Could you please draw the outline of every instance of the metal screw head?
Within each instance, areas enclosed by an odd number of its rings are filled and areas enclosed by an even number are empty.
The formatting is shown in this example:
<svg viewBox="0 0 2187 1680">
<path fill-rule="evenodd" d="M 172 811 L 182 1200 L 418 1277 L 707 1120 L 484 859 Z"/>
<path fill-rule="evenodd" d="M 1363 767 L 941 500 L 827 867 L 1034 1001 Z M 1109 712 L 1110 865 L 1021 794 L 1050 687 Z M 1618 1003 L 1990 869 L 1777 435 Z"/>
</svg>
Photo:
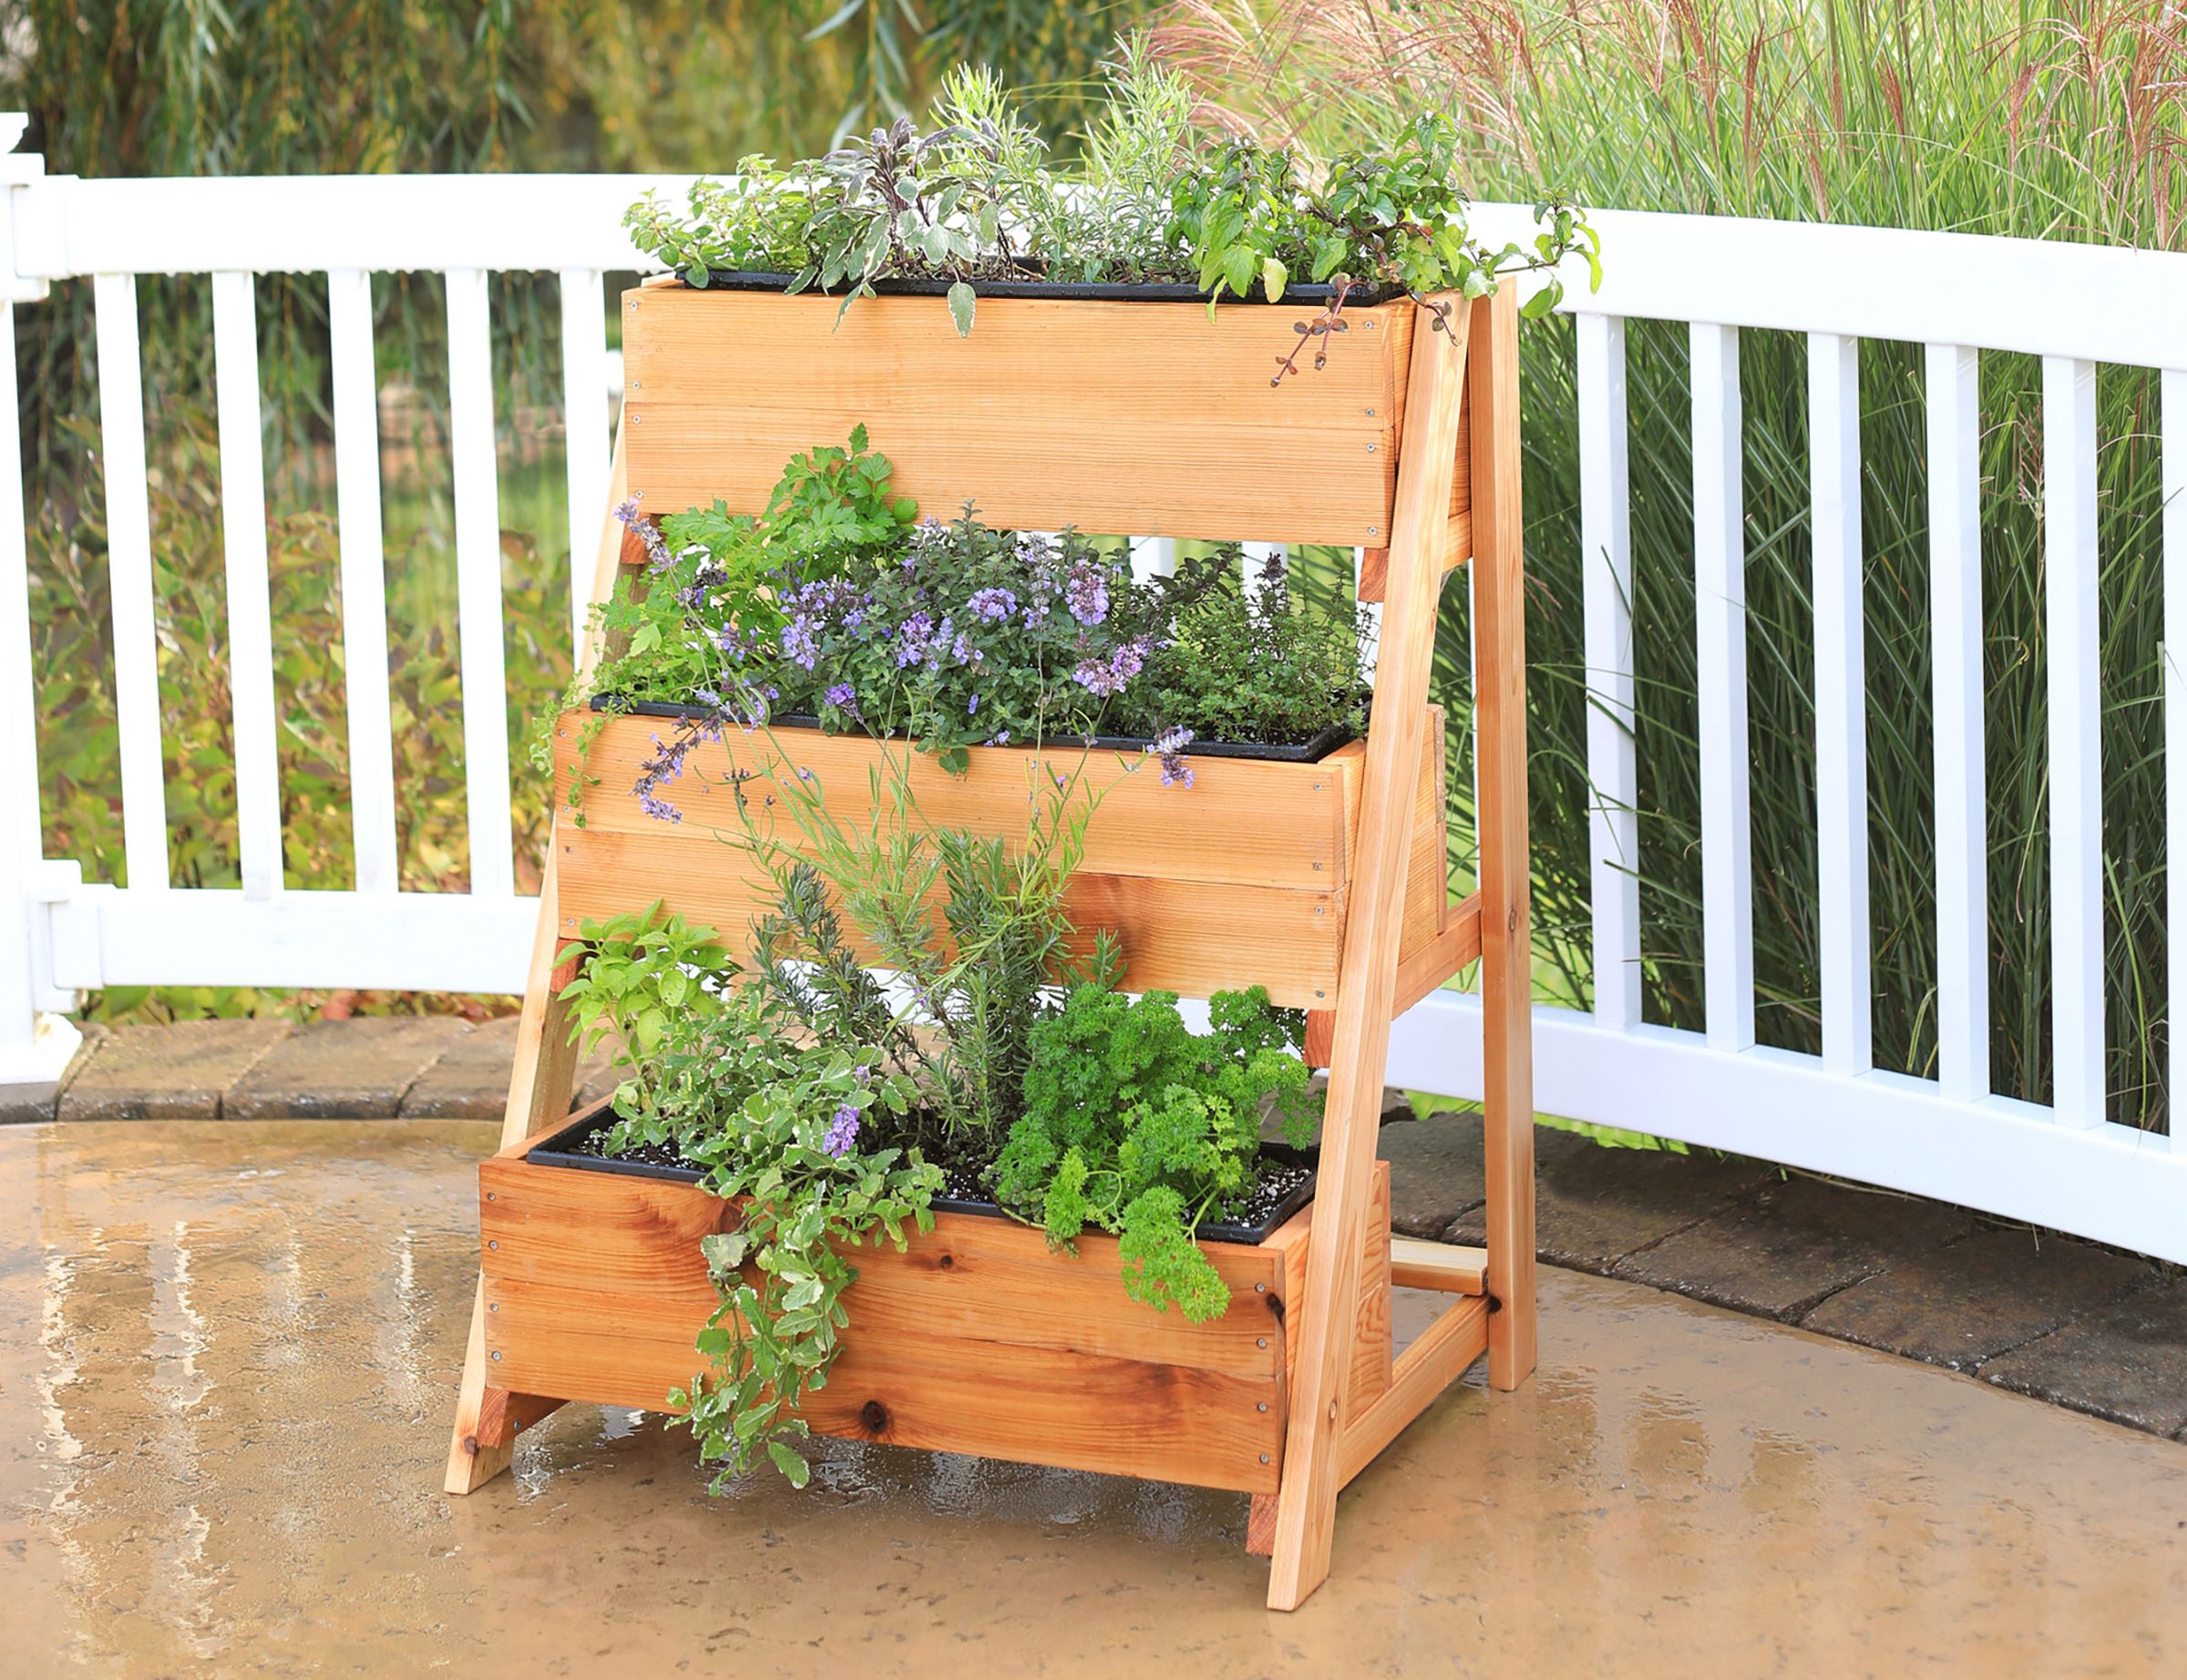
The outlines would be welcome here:
<svg viewBox="0 0 2187 1680">
<path fill-rule="evenodd" d="M 489 1202 L 493 1202 L 498 1200 L 498 1193 L 488 1192 L 486 1198 Z"/>
<path fill-rule="evenodd" d="M 1256 1293 L 1265 1294 L 1267 1291 L 1267 1286 L 1265 1283 L 1256 1283 L 1255 1287 Z"/>
<path fill-rule="evenodd" d="M 1314 995 L 1319 999 L 1325 998 L 1325 991 L 1318 988 Z"/>
<path fill-rule="evenodd" d="M 1375 453 L 1377 448 L 1376 445 L 1371 443 L 1366 446 L 1366 453 Z"/>
<path fill-rule="evenodd" d="M 1371 407 L 1364 409 L 1364 415 L 1368 417 L 1374 417 L 1376 415 L 1376 410 Z"/>
<path fill-rule="evenodd" d="M 1257 1338 L 1257 1347 L 1265 1349 L 1268 1345 L 1266 1337 Z"/>
<path fill-rule="evenodd" d="M 1375 526 L 1371 525 L 1367 528 L 1369 536 L 1379 535 L 1379 528 Z"/>
<path fill-rule="evenodd" d="M 489 1239 L 488 1245 L 488 1250 L 498 1250 L 498 1241 Z"/>
<path fill-rule="evenodd" d="M 489 1303 L 488 1310 L 491 1313 L 498 1313 L 498 1303 Z"/>
<path fill-rule="evenodd" d="M 498 1350 L 494 1350 L 489 1356 L 491 1360 L 497 1362 L 500 1361 L 502 1357 L 502 1353 Z"/>
<path fill-rule="evenodd" d="M 1266 1453 L 1259 1454 L 1259 1463 L 1266 1464 L 1269 1462 L 1269 1455 Z"/>
<path fill-rule="evenodd" d="M 1266 1413 L 1268 1409 L 1268 1406 L 1266 1401 L 1257 1403 L 1257 1410 L 1262 1413 Z"/>
</svg>

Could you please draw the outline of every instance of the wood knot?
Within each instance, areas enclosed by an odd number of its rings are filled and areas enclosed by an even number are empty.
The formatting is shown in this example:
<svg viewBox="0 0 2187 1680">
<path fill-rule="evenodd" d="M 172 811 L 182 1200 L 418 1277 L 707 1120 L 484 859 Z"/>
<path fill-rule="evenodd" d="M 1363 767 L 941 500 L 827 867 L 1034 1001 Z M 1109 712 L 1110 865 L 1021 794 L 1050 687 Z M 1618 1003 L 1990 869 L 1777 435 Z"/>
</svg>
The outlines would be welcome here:
<svg viewBox="0 0 2187 1680">
<path fill-rule="evenodd" d="M 888 1427 L 889 1419 L 887 1408 L 878 1400 L 868 1400 L 861 1409 L 861 1420 L 868 1430 L 876 1434 L 883 1433 Z"/>
</svg>

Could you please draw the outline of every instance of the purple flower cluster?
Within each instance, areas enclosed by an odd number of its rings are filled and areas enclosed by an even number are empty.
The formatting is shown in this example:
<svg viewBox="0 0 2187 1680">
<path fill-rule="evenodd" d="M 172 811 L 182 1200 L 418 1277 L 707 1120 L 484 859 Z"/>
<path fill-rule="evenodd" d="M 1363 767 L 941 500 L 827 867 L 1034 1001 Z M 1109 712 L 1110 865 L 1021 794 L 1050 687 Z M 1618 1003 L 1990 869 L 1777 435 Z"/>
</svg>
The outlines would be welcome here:
<svg viewBox="0 0 2187 1680">
<path fill-rule="evenodd" d="M 832 685 L 825 691 L 824 698 L 827 703 L 854 716 L 857 713 L 855 691 L 852 683 L 846 681 Z"/>
<path fill-rule="evenodd" d="M 1073 565 L 1066 583 L 1064 592 L 1067 608 L 1079 625 L 1090 628 L 1101 625 L 1107 617 L 1110 600 L 1106 581 L 1098 567 L 1090 560 L 1082 559 Z"/>
<path fill-rule="evenodd" d="M 660 795 L 660 788 L 683 777 L 690 753 L 703 742 L 720 742 L 724 730 L 721 718 L 683 719 L 673 738 L 664 743 L 657 732 L 650 738 L 655 752 L 640 764 L 641 775 L 633 788 L 642 813 L 654 820 L 674 824 L 683 821 L 681 811 Z"/>
<path fill-rule="evenodd" d="M 1140 637 L 1118 645 L 1105 661 L 1095 657 L 1083 658 L 1073 671 L 1073 680 L 1093 693 L 1105 698 L 1118 693 L 1143 669 L 1148 650 L 1147 639 Z"/>
<path fill-rule="evenodd" d="M 978 619 L 991 623 L 1005 620 L 1017 609 L 1018 601 L 1015 593 L 1007 588 L 1000 586 L 990 586 L 974 592 L 968 603 L 969 610 Z"/>
<path fill-rule="evenodd" d="M 1163 731 L 1145 750 L 1155 756 L 1161 764 L 1163 786 L 1181 785 L 1189 789 L 1193 784 L 1193 772 L 1184 757 L 1184 749 L 1194 738 L 1193 731 L 1181 727 L 1173 727 Z"/>
<path fill-rule="evenodd" d="M 823 1142 L 823 1150 L 833 1158 L 840 1159 L 848 1154 L 854 1147 L 859 1129 L 858 1111 L 852 1105 L 846 1102 L 836 1111 Z"/>
<path fill-rule="evenodd" d="M 647 552 L 649 569 L 658 572 L 666 569 L 673 560 L 657 526 L 640 513 L 639 497 L 633 496 L 614 508 L 615 517 L 628 528 L 639 536 Z"/>
</svg>

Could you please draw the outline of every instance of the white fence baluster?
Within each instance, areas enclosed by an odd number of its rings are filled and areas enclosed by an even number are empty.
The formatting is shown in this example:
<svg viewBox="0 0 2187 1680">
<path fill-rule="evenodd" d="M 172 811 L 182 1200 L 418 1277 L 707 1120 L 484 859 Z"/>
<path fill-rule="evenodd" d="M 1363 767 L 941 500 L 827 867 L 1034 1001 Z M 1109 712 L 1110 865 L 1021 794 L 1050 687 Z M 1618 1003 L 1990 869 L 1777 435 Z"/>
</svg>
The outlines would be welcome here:
<svg viewBox="0 0 2187 1680">
<path fill-rule="evenodd" d="M 336 480 L 352 811 L 356 889 L 363 894 L 394 894 L 399 886 L 395 800 L 379 455 L 379 427 L 370 274 L 354 269 L 333 271 L 328 276 Z"/>
<path fill-rule="evenodd" d="M 1176 563 L 1176 541 L 1169 538 L 1133 537 L 1128 539 L 1128 551 L 1134 577 L 1143 582 L 1155 578 L 1174 576 Z"/>
<path fill-rule="evenodd" d="M 1586 743 L 1589 786 L 1594 998 L 1594 1016 L 1606 1027 L 1625 1029 L 1641 1021 L 1637 769 L 1634 740 L 1635 689 L 1631 610 L 1630 509 L 1625 322 L 1621 318 L 1583 313 L 1576 322 L 1585 651 L 1588 701 Z"/>
<path fill-rule="evenodd" d="M 2167 917 L 2170 1134 L 2172 1149 L 2187 1154 L 2187 1123 L 2181 1119 L 2181 1104 L 2187 1101 L 2187 370 L 2165 370 L 2161 374 L 2161 535 L 2163 567 L 2166 826 L 2168 837 Z"/>
<path fill-rule="evenodd" d="M 2043 365 L 2046 628 L 2049 717 L 2051 934 L 2053 964 L 2054 1108 L 2061 1124 L 2089 1127 L 2105 1119 L 2102 858 L 2100 743 L 2100 696 L 2098 579 L 2096 378 L 2092 362 L 2046 356 Z"/>
<path fill-rule="evenodd" d="M 581 647 L 597 542 L 606 514 L 610 466 L 608 384 L 602 275 L 595 269 L 567 269 L 560 272 L 566 443 L 566 477 L 570 536 L 570 592 L 574 647 Z"/>
<path fill-rule="evenodd" d="M 1822 1048 L 1823 1065 L 1833 1073 L 1864 1074 L 1873 1066 L 1870 904 L 1869 900 L 1859 373 L 1857 339 L 1820 333 L 1809 335 L 1811 484 L 1814 621 Z"/>
<path fill-rule="evenodd" d="M 447 274 L 450 379 L 451 452 L 455 490 L 455 522 L 471 888 L 474 896 L 508 896 L 514 891 L 498 492 L 489 318 L 486 273 L 477 270 L 453 270 Z"/>
<path fill-rule="evenodd" d="M 282 889 L 283 868 L 253 275 L 231 271 L 212 275 L 216 384 L 241 875 L 245 899 L 268 899 Z"/>
<path fill-rule="evenodd" d="M 1934 625 L 1933 705 L 1938 959 L 1938 1076 L 1943 1096 L 1971 1102 L 1990 1093 L 1985 681 L 1979 505 L 1980 443 L 1978 356 L 1973 348 L 1933 344 L 1925 347 L 1926 433 L 1932 614 Z"/>
<path fill-rule="evenodd" d="M 1743 1050 L 1755 1042 L 1751 919 L 1751 828 L 1743 527 L 1742 424 L 1738 330 L 1698 322 L 1690 327 L 1699 728 L 1707 1037 L 1716 1050 Z"/>
<path fill-rule="evenodd" d="M 94 281 L 100 408 L 125 857 L 128 886 L 161 889 L 169 885 L 156 624 L 156 599 L 150 535 L 136 276 L 101 273 Z"/>
</svg>

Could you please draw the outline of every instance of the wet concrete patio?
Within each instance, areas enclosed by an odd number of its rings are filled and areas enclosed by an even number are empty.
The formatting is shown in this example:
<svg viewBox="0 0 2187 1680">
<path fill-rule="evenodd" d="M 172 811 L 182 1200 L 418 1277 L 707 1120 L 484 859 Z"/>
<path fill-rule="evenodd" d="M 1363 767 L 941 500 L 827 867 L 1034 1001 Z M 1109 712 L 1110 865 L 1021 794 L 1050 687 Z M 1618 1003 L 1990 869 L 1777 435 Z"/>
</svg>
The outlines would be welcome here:
<svg viewBox="0 0 2187 1680">
<path fill-rule="evenodd" d="M 1331 1583 L 1296 1616 L 1264 1613 L 1266 1565 L 1243 1554 L 1244 1498 L 830 1442 L 802 1495 L 767 1474 L 711 1501 L 686 1438 L 655 1416 L 568 1408 L 521 1446 L 514 1475 L 462 1501 L 437 1490 L 476 1262 L 472 1168 L 493 1128 L 471 1122 L 224 1122 L 22 1125 L 0 1133 L 0 1674 L 18 1675 L 487 1672 L 579 1675 L 988 1674 L 1833 1675 L 2177 1674 L 2187 1652 L 2187 1450 L 1951 1374 L 1612 1279 L 1545 1273 L 1542 1369 L 1523 1393 L 1490 1397 L 1471 1378 L 1418 1423 L 1343 1496 Z"/>
</svg>

